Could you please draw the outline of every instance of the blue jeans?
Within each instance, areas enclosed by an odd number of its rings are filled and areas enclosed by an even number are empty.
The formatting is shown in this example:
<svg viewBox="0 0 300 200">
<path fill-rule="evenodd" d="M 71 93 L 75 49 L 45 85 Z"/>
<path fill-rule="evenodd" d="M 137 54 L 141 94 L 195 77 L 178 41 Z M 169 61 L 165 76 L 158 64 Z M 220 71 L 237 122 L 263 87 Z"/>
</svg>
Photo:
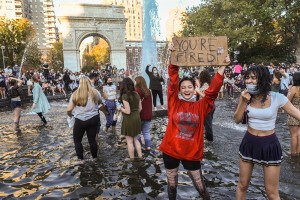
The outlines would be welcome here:
<svg viewBox="0 0 300 200">
<path fill-rule="evenodd" d="M 109 114 L 110 115 L 106 115 L 106 127 L 109 128 L 111 126 L 116 126 L 117 121 L 114 121 L 113 118 L 116 108 L 116 105 L 114 100 L 107 100 L 106 99 L 105 104 L 107 107 Z"/>
<path fill-rule="evenodd" d="M 145 146 L 146 148 L 151 147 L 151 136 L 150 132 L 151 128 L 151 120 L 147 121 L 141 121 L 142 129 L 142 133 L 144 138 L 145 144 Z M 138 139 L 142 145 L 142 143 L 141 138 L 139 134 L 138 136 Z"/>
</svg>

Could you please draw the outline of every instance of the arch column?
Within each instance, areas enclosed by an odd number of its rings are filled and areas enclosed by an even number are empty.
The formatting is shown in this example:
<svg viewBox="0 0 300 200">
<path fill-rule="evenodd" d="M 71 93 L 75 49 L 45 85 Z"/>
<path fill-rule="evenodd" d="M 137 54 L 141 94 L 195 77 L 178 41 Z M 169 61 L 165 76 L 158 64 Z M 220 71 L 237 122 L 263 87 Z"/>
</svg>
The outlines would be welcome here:
<svg viewBox="0 0 300 200">
<path fill-rule="evenodd" d="M 63 49 L 64 63 L 64 68 L 67 69 L 71 70 L 73 72 L 79 72 L 81 70 L 80 61 L 80 55 L 79 50 L 75 49 Z"/>
</svg>

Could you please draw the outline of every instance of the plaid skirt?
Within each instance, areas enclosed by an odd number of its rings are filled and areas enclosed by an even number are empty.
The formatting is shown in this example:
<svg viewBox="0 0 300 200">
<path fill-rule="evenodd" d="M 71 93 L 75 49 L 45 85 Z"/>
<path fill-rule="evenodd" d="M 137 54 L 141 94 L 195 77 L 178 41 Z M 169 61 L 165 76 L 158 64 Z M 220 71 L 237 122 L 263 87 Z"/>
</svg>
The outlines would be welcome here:
<svg viewBox="0 0 300 200">
<path fill-rule="evenodd" d="M 243 161 L 261 165 L 266 166 L 277 166 L 281 164 L 283 158 L 281 146 L 275 133 L 271 135 L 267 136 L 257 136 L 253 135 L 247 131 L 240 145 L 239 150 L 239 154 L 241 158 Z"/>
</svg>

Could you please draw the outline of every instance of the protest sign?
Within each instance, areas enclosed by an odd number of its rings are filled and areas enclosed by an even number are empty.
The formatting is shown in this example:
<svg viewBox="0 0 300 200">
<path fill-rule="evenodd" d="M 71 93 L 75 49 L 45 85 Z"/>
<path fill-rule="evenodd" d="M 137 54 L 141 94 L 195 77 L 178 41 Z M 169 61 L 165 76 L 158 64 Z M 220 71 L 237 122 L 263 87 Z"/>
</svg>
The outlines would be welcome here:
<svg viewBox="0 0 300 200">
<path fill-rule="evenodd" d="M 228 53 L 227 36 L 220 36 L 218 37 L 174 37 L 172 41 L 174 46 L 175 51 L 172 51 L 171 56 L 171 64 L 184 67 L 187 66 L 203 66 L 220 65 L 224 65 L 224 60 Z"/>
</svg>

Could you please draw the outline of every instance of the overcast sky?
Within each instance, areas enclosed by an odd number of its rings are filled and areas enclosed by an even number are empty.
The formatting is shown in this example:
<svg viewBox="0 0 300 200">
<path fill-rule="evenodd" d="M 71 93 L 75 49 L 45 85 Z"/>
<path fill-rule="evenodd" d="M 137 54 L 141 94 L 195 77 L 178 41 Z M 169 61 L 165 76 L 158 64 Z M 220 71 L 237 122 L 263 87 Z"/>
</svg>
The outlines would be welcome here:
<svg viewBox="0 0 300 200">
<path fill-rule="evenodd" d="M 158 4 L 158 14 L 160 19 L 161 37 L 162 38 L 164 39 L 165 38 L 166 30 L 166 21 L 168 17 L 169 10 L 173 8 L 178 7 L 185 8 L 199 5 L 201 1 L 202 0 L 156 0 Z M 55 5 L 59 4 L 60 2 L 69 3 L 88 3 L 95 4 L 101 1 L 102 0 L 53 0 L 55 9 L 56 9 L 59 7 Z"/>
</svg>

